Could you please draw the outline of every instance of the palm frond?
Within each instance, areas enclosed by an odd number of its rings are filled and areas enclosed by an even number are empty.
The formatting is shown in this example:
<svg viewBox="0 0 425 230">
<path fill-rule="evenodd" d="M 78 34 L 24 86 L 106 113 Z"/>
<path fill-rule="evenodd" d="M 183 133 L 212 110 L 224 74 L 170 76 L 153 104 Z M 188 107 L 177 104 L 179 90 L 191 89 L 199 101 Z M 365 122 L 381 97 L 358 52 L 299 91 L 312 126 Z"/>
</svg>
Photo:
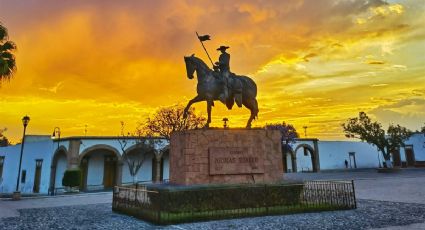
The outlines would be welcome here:
<svg viewBox="0 0 425 230">
<path fill-rule="evenodd" d="M 6 27 L 4 27 L 0 22 L 0 41 L 6 40 L 8 37 L 8 32 Z"/>
<path fill-rule="evenodd" d="M 0 52 L 3 51 L 13 51 L 17 49 L 17 48 L 16 44 L 12 41 L 7 41 L 2 45 L 0 45 Z"/>
</svg>

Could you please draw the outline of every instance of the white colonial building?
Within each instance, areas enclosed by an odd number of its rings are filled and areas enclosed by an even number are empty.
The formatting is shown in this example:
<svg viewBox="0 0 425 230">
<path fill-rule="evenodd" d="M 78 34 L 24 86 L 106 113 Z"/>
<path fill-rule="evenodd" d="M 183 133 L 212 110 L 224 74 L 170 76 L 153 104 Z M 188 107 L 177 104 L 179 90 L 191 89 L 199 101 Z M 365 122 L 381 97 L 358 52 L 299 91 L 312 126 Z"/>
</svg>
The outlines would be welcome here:
<svg viewBox="0 0 425 230">
<path fill-rule="evenodd" d="M 82 172 L 82 182 L 81 191 L 111 188 L 120 184 L 147 181 L 157 181 L 168 180 L 168 140 L 158 138 L 153 142 L 154 148 L 150 151 L 144 151 L 138 148 L 140 139 L 133 137 L 72 137 L 53 140 L 48 136 L 26 135 L 22 158 L 21 178 L 18 184 L 21 193 L 54 193 L 62 191 L 62 179 L 66 169 L 80 168 Z M 0 193 L 11 193 L 16 190 L 20 154 L 22 145 L 0 147 Z M 125 159 L 125 154 L 129 155 L 128 159 L 137 159 L 143 161 L 140 169 L 134 177 L 130 175 L 129 165 Z M 127 142 L 125 149 L 119 142 Z"/>
<path fill-rule="evenodd" d="M 153 139 L 153 150 L 141 149 L 139 143 L 140 139 L 133 137 L 71 137 L 54 140 L 49 136 L 26 135 L 22 158 L 21 178 L 18 182 L 19 190 L 24 194 L 38 193 L 43 194 L 63 192 L 62 180 L 65 169 L 80 168 L 82 172 L 82 191 L 112 188 L 115 185 L 137 182 L 160 182 L 169 179 L 169 170 L 168 141 L 160 138 Z M 316 139 L 309 139 L 303 138 L 296 141 L 283 159 L 284 172 L 299 172 L 342 169 L 349 168 L 377 168 L 383 165 L 383 158 L 381 153 L 373 146 L 363 142 L 341 141 L 320 141 Z M 0 194 L 10 194 L 16 190 L 20 154 L 22 145 L 17 145 L 0 148 Z M 394 166 L 399 167 L 425 167 L 425 133 L 416 133 L 404 143 L 407 144 L 392 155 Z M 135 177 L 130 174 L 129 165 L 127 159 L 143 159 L 143 164 Z M 127 141 L 125 147 L 121 146 L 123 140 Z"/>
</svg>

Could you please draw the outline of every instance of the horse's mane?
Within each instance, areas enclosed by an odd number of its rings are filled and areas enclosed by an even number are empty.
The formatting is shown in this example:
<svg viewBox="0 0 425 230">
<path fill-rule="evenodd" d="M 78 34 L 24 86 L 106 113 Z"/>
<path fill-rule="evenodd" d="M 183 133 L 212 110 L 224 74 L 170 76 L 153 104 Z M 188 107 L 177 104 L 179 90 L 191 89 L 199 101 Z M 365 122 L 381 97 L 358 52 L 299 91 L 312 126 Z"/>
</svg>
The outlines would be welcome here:
<svg viewBox="0 0 425 230">
<path fill-rule="evenodd" d="M 197 57 L 194 56 L 190 57 L 194 59 L 192 60 L 198 65 L 208 71 L 209 69 L 210 71 L 210 69 L 206 63 L 201 59 Z"/>
</svg>

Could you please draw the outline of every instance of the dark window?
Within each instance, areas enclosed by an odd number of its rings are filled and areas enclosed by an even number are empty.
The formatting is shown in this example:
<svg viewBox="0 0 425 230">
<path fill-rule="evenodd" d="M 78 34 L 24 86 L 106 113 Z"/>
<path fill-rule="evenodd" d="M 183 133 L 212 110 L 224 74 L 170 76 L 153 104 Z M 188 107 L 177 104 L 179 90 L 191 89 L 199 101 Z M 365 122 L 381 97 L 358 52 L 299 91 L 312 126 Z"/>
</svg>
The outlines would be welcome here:
<svg viewBox="0 0 425 230">
<path fill-rule="evenodd" d="M 3 168 L 5 156 L 0 156 L 0 183 L 1 181 L 1 180 L 3 172 Z"/>
<path fill-rule="evenodd" d="M 26 179 L 26 170 L 22 170 L 21 183 L 25 183 Z"/>
</svg>

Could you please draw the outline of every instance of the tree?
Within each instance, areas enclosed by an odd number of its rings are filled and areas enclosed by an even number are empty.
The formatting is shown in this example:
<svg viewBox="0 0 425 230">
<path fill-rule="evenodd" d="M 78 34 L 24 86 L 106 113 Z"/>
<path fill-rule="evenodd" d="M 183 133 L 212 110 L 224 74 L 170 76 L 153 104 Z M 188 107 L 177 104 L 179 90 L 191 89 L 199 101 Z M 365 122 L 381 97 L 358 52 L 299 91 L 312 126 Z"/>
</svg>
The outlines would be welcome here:
<svg viewBox="0 0 425 230">
<path fill-rule="evenodd" d="M 5 129 L 0 129 L 0 147 L 5 147 L 10 145 L 11 144 L 6 136 L 5 137 L 3 133 L 8 130 L 6 129 L 8 128 L 3 128 Z"/>
<path fill-rule="evenodd" d="M 295 138 L 299 138 L 299 135 L 296 130 L 294 126 L 290 124 L 286 124 L 285 122 L 282 122 L 282 124 L 278 123 L 273 124 L 266 124 L 265 128 L 267 129 L 274 130 L 278 130 L 282 133 L 281 141 L 286 143 L 282 145 L 282 149 L 285 154 L 293 148 L 290 144 L 295 142 Z"/>
<path fill-rule="evenodd" d="M 195 115 L 195 108 L 190 108 L 187 115 L 187 118 L 183 118 L 184 111 L 184 107 L 180 105 L 173 106 L 162 108 L 157 111 L 153 117 L 149 117 L 146 122 L 144 128 L 145 131 L 148 135 L 155 136 L 165 137 L 168 141 L 172 132 L 200 128 L 204 126 L 206 122 L 206 117 Z"/>
<path fill-rule="evenodd" d="M 424 133 L 425 133 L 425 125 L 421 128 L 421 132 Z"/>
<path fill-rule="evenodd" d="M 121 121 L 121 136 L 118 140 L 121 149 L 123 154 L 123 161 L 128 165 L 130 175 L 132 176 L 133 184 L 137 184 L 137 175 L 143 164 L 146 158 L 147 153 L 155 151 L 155 140 L 150 138 L 142 137 L 142 133 L 140 129 L 136 129 L 135 135 L 131 135 L 130 133 L 124 134 L 124 127 L 125 125 L 123 121 Z M 136 151 L 136 154 L 130 154 L 129 148 L 128 144 L 132 142 L 134 141 L 135 149 L 132 151 Z M 130 140 L 134 138 L 134 136 L 136 140 Z"/>
<path fill-rule="evenodd" d="M 391 153 L 396 150 L 400 147 L 404 146 L 404 141 L 409 138 L 412 133 L 406 128 L 399 125 L 395 125 L 391 124 L 388 128 L 387 132 L 383 129 L 381 124 L 377 121 L 373 121 L 367 116 L 365 112 L 360 112 L 359 117 L 353 118 L 349 118 L 346 123 L 342 124 L 346 137 L 351 138 L 357 138 L 368 143 L 375 145 L 382 154 L 386 162 L 387 167 L 392 167 L 391 158 Z"/>
<path fill-rule="evenodd" d="M 5 80 L 9 80 L 12 76 L 13 74 L 16 70 L 16 66 L 15 57 L 13 53 L 17 48 L 14 42 L 7 40 L 9 39 L 8 34 L 7 28 L 5 27 L 0 23 L 0 83 Z"/>
</svg>

